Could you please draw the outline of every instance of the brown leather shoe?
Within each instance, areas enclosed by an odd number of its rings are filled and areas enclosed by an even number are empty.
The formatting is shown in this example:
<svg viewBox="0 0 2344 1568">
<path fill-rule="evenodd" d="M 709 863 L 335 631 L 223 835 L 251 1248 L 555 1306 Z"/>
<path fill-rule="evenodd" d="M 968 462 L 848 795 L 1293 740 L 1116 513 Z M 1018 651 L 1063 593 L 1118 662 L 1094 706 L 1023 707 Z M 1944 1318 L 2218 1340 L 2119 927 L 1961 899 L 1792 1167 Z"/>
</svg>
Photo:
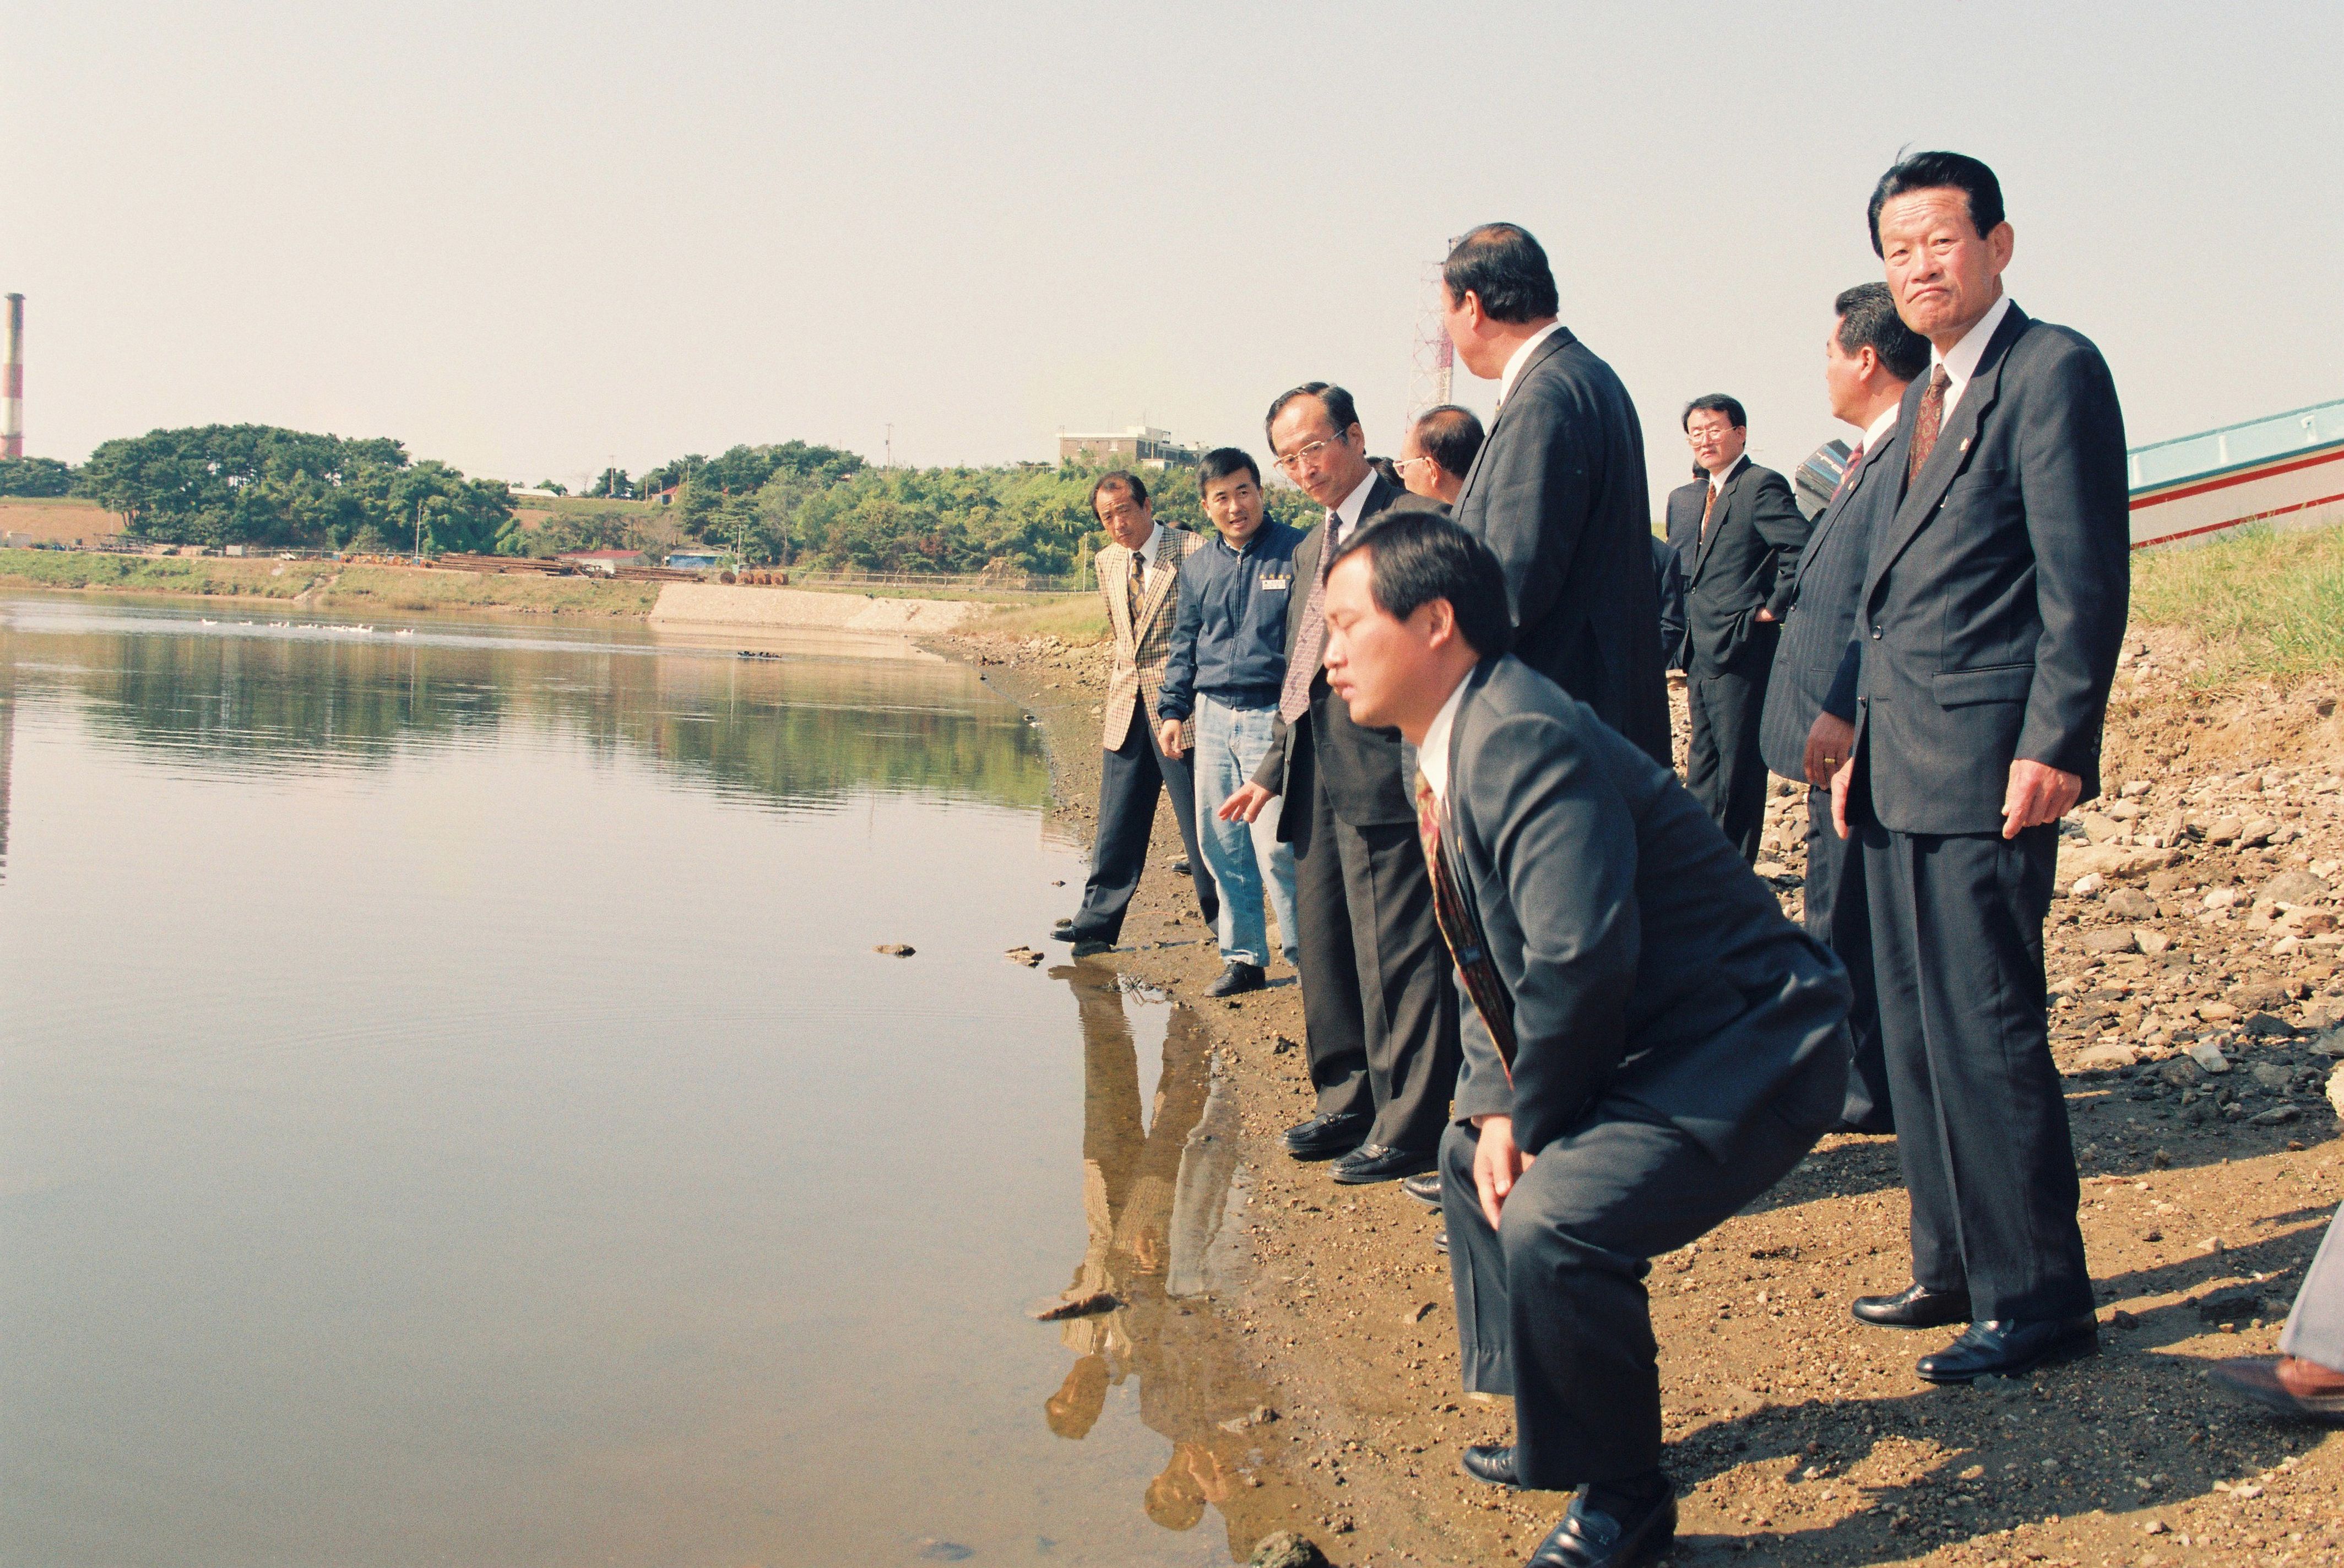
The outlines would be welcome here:
<svg viewBox="0 0 2344 1568">
<path fill-rule="evenodd" d="M 2228 1359 L 2217 1363 L 2210 1371 L 2214 1380 L 2229 1390 L 2284 1413 L 2332 1424 L 2344 1424 L 2344 1372 L 2298 1358 L 2262 1356 Z"/>
</svg>

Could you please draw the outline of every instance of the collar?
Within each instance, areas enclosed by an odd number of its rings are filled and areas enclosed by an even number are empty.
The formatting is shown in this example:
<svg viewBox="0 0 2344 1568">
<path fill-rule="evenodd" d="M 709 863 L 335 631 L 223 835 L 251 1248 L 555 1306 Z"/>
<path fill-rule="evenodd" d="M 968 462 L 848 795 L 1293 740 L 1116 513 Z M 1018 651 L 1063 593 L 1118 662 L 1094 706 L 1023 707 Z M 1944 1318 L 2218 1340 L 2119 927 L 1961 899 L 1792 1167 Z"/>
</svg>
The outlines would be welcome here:
<svg viewBox="0 0 2344 1568">
<path fill-rule="evenodd" d="M 1932 346 L 1932 365 L 1944 367 L 1949 380 L 1945 400 L 1948 414 L 1975 371 L 1993 334 L 2012 309 L 2012 297 L 2005 291 L 1979 321 L 1957 342 L 1950 353 L 1941 353 Z"/>
<path fill-rule="evenodd" d="M 1470 668 L 1461 676 L 1426 732 L 1423 743 L 1418 749 L 1418 766 L 1437 800 L 1445 806 L 1448 784 L 1450 739 L 1456 716 L 1474 673 Z"/>
<path fill-rule="evenodd" d="M 1721 492 L 1726 484 L 1730 482 L 1749 461 L 1745 450 L 1723 474 L 1712 474 L 1708 480 L 1713 491 Z"/>
<path fill-rule="evenodd" d="M 1148 570 L 1161 558 L 1166 543 L 1167 526 L 1158 521 L 1155 524 L 1148 539 L 1133 553 L 1139 562 L 1139 569 L 1143 573 Z"/>
<path fill-rule="evenodd" d="M 1860 441 L 1861 449 L 1867 453 L 1875 449 L 1894 427 L 1902 411 L 1902 396 L 1897 400 L 1890 403 L 1886 410 L 1864 430 Z"/>
<path fill-rule="evenodd" d="M 1549 324 L 1522 342 L 1506 363 L 1500 379 L 1499 401 L 1501 406 L 1521 369 L 1539 346 L 1562 328 L 1559 319 Z"/>
<path fill-rule="evenodd" d="M 1371 467 L 1358 485 L 1333 511 L 1338 523 L 1335 542 L 1339 543 L 1358 524 L 1368 496 L 1379 476 Z"/>
</svg>

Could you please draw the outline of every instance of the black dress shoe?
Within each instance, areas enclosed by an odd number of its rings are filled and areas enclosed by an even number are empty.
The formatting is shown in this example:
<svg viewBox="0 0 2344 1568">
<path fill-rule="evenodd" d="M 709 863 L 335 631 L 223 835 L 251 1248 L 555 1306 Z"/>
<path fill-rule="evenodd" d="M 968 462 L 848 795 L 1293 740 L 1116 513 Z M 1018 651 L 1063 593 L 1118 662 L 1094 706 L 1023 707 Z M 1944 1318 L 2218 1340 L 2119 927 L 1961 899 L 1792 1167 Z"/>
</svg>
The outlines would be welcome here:
<svg viewBox="0 0 2344 1568">
<path fill-rule="evenodd" d="M 1114 944 L 1102 938 L 1084 936 L 1074 939 L 1070 956 L 1079 958 L 1114 951 Z"/>
<path fill-rule="evenodd" d="M 1402 1183 L 1402 1189 L 1409 1197 L 1437 1209 L 1442 1204 L 1442 1183 L 1440 1174 L 1436 1170 L 1431 1172 L 1407 1178 Z"/>
<path fill-rule="evenodd" d="M 1169 868 L 1173 876 L 1187 876 L 1191 875 L 1191 865 L 1188 860 L 1184 857 L 1172 862 Z"/>
<path fill-rule="evenodd" d="M 1479 1444 L 1467 1447 L 1460 1457 L 1460 1467 L 1470 1476 L 1487 1484 L 1517 1489 L 1519 1484 L 1514 1466 L 1514 1448 L 1510 1444 Z"/>
<path fill-rule="evenodd" d="M 1410 1149 L 1374 1144 L 1366 1144 L 1337 1161 L 1330 1172 L 1331 1179 L 1339 1184 L 1363 1185 L 1395 1179 L 1433 1170 L 1437 1162 L 1433 1149 Z"/>
<path fill-rule="evenodd" d="M 1894 1295 L 1858 1297 L 1851 1305 L 1852 1313 L 1858 1320 L 1874 1325 L 1915 1329 L 1941 1327 L 1971 1321 L 1971 1304 L 1966 1291 L 1937 1291 L 1915 1284 Z"/>
<path fill-rule="evenodd" d="M 1666 1492 L 1656 1502 L 1635 1510 L 1616 1512 L 1600 1502 L 1591 1501 L 1591 1491 L 1583 1488 L 1565 1516 L 1528 1560 L 1528 1568 L 1630 1568 L 1656 1560 L 1672 1545 L 1677 1512 L 1673 1490 Z"/>
<path fill-rule="evenodd" d="M 1370 1118 L 1362 1113 L 1319 1116 L 1288 1129 L 1282 1138 L 1287 1150 L 1295 1158 L 1304 1160 L 1331 1159 L 1346 1155 L 1360 1146 L 1369 1129 Z"/>
<path fill-rule="evenodd" d="M 1207 987 L 1207 995 L 1215 997 L 1222 997 L 1265 988 L 1267 983 L 1265 972 L 1261 966 L 1249 963 L 1232 961 L 1226 965 L 1220 976 Z"/>
<path fill-rule="evenodd" d="M 1450 1251 L 1448 1235 L 1445 1229 L 1435 1235 L 1435 1249 L 1445 1256 Z"/>
<path fill-rule="evenodd" d="M 2096 1316 L 2088 1312 L 2069 1319 L 2030 1320 L 2006 1320 L 1976 1321 L 1946 1350 L 1921 1358 L 1915 1369 L 1920 1377 L 1932 1382 L 1965 1384 L 1985 1376 L 2015 1376 L 2042 1365 L 2095 1355 L 2098 1351 Z"/>
<path fill-rule="evenodd" d="M 1053 940 L 1070 942 L 1077 939 L 1079 936 L 1075 921 L 1071 917 L 1059 920 L 1054 924 L 1051 935 Z"/>
</svg>

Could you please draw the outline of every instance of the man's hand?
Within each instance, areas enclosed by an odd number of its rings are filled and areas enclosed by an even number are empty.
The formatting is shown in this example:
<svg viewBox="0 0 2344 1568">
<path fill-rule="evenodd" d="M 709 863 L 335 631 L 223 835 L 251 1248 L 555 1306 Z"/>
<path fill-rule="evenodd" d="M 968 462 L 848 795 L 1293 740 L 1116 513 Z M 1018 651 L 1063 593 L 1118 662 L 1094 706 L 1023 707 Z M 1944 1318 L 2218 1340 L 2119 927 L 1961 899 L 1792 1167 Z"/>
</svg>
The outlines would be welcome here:
<svg viewBox="0 0 2344 1568">
<path fill-rule="evenodd" d="M 1753 618 L 1757 623 L 1775 623 L 1779 618 L 1769 609 L 1762 606 L 1756 612 Z"/>
<path fill-rule="evenodd" d="M 1502 1205 L 1521 1174 L 1533 1163 L 1535 1157 L 1523 1154 L 1514 1143 L 1510 1116 L 1492 1114 L 1473 1118 L 1479 1135 L 1473 1168 L 1474 1179 L 1483 1215 L 1493 1229 L 1500 1225 Z"/>
<path fill-rule="evenodd" d="M 1836 770 L 1851 757 L 1854 731 L 1852 723 L 1828 713 L 1820 713 L 1810 729 L 1803 754 L 1803 773 L 1811 786 L 1828 787 Z"/>
<path fill-rule="evenodd" d="M 2078 802 L 2083 783 L 2079 775 L 2024 758 L 2015 760 L 2010 767 L 2004 810 L 2005 821 L 2003 837 L 2012 839 L 2027 827 L 2056 822 Z"/>
<path fill-rule="evenodd" d="M 1216 810 L 1217 820 L 1253 824 L 1276 796 L 1276 793 L 1257 783 L 1248 783 L 1234 793 Z"/>
<path fill-rule="evenodd" d="M 1157 733 L 1158 747 L 1166 756 L 1175 759 L 1181 757 L 1184 752 L 1181 736 L 1182 721 L 1167 718 L 1160 723 Z"/>
<path fill-rule="evenodd" d="M 1842 762 L 1831 776 L 1832 820 L 1838 837 L 1844 841 L 1850 837 L 1847 809 L 1852 781 L 1853 761 L 1852 757 Z"/>
</svg>

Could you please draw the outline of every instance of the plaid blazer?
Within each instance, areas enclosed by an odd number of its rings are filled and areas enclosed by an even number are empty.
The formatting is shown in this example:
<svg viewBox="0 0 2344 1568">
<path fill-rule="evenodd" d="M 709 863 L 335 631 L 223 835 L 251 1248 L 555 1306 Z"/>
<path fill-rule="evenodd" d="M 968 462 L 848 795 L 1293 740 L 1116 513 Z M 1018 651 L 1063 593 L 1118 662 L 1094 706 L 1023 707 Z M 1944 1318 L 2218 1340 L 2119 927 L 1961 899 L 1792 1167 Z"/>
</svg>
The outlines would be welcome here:
<svg viewBox="0 0 2344 1568">
<path fill-rule="evenodd" d="M 1155 709 L 1168 659 L 1171 632 L 1177 613 L 1178 562 L 1206 541 L 1200 534 L 1166 526 L 1168 551 L 1146 576 L 1138 627 L 1132 625 L 1127 595 L 1134 551 L 1111 542 L 1095 557 L 1094 568 L 1113 632 L 1108 690 L 1104 707 L 1103 748 L 1112 752 L 1125 744 L 1137 697 L 1144 705 L 1151 731 L 1157 723 Z M 1193 719 L 1182 725 L 1183 744 L 1194 748 Z"/>
</svg>

